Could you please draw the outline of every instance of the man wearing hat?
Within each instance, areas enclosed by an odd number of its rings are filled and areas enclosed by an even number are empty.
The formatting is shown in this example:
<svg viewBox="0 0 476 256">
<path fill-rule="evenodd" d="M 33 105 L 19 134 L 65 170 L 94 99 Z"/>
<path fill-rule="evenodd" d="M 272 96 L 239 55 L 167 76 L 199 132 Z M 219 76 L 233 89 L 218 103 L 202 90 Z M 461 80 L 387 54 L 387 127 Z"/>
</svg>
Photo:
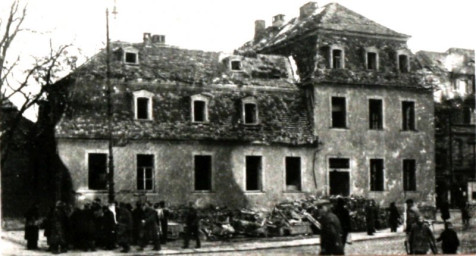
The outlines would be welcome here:
<svg viewBox="0 0 476 256">
<path fill-rule="evenodd" d="M 340 222 L 337 216 L 330 209 L 331 205 L 330 201 L 326 200 L 319 200 L 316 204 L 318 210 L 319 216 L 318 220 L 321 225 L 320 240 L 321 248 L 320 255 L 344 255 L 344 249 L 342 241 L 342 230 Z"/>
</svg>

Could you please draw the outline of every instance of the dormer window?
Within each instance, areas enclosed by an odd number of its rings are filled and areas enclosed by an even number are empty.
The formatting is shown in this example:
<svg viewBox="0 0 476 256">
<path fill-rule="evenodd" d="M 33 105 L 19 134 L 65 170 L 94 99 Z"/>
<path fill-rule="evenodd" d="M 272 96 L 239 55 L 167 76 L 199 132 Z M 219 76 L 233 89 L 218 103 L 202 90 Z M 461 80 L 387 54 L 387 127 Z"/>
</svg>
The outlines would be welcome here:
<svg viewBox="0 0 476 256">
<path fill-rule="evenodd" d="M 208 104 L 209 100 L 207 96 L 201 95 L 195 95 L 191 97 L 191 118 L 192 122 L 197 123 L 201 123 L 208 122 Z"/>
<path fill-rule="evenodd" d="M 409 52 L 406 50 L 401 50 L 397 51 L 397 63 L 398 71 L 401 73 L 408 73 L 410 70 L 409 56 Z"/>
<path fill-rule="evenodd" d="M 365 65 L 367 70 L 378 70 L 379 66 L 378 53 L 377 48 L 373 47 L 367 47 L 369 48 L 365 48 Z"/>
<path fill-rule="evenodd" d="M 243 123 L 247 125 L 255 125 L 259 123 L 258 114 L 258 109 L 256 101 L 254 98 L 248 97 L 250 98 L 247 98 L 243 99 L 242 103 L 243 119 Z"/>
<path fill-rule="evenodd" d="M 134 119 L 139 120 L 152 120 L 152 101 L 153 93 L 149 92 L 145 90 L 140 90 L 142 91 L 137 91 L 133 93 L 134 107 Z"/>
<path fill-rule="evenodd" d="M 231 70 L 236 71 L 242 70 L 241 69 L 241 61 L 237 60 L 233 60 L 232 62 L 231 60 Z"/>
<path fill-rule="evenodd" d="M 125 54 L 125 62 L 129 64 L 137 64 L 137 53 L 127 52 Z"/>
<path fill-rule="evenodd" d="M 122 53 L 123 53 L 122 57 L 122 61 L 126 64 L 130 64 L 134 65 L 135 64 L 139 64 L 139 52 L 136 48 L 129 46 L 130 47 L 126 47 L 122 48 Z"/>
<path fill-rule="evenodd" d="M 339 69 L 344 68 L 344 63 L 345 65 L 344 58 L 345 56 L 343 48 L 338 46 L 330 46 L 329 49 L 329 67 L 333 69 Z"/>
</svg>

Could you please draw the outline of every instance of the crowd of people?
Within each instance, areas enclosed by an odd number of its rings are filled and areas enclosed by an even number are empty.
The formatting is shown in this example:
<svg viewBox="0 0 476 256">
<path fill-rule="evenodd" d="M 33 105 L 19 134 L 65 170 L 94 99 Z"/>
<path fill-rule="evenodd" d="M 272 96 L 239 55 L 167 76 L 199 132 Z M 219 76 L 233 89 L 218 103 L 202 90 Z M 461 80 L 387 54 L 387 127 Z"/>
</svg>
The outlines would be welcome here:
<svg viewBox="0 0 476 256">
<path fill-rule="evenodd" d="M 75 250 L 94 251 L 98 248 L 106 250 L 112 250 L 122 246 L 121 252 L 129 252 L 132 245 L 137 245 L 140 252 L 151 243 L 155 251 L 161 250 L 161 245 L 167 243 L 168 221 L 170 212 L 163 201 L 153 204 L 149 202 L 137 202 L 134 208 L 129 204 L 115 202 L 106 204 L 102 204 L 99 198 L 90 203 L 81 203 L 73 210 L 60 200 L 52 207 L 45 220 L 41 223 L 37 204 L 33 206 L 26 214 L 25 237 L 27 241 L 27 249 L 38 249 L 39 228 L 42 224 L 50 251 L 54 253 L 66 252 L 71 249 Z M 184 248 L 188 247 L 189 240 L 192 236 L 196 241 L 196 247 L 200 247 L 200 242 L 198 234 L 198 213 L 191 202 L 186 214 L 186 225 L 184 237 Z"/>
</svg>

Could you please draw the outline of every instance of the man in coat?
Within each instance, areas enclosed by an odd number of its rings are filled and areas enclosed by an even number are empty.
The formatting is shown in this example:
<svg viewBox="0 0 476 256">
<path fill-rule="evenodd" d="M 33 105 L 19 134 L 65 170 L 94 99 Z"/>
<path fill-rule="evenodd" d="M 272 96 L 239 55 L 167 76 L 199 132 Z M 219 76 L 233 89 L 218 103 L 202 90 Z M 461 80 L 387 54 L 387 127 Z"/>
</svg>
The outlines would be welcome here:
<svg viewBox="0 0 476 256">
<path fill-rule="evenodd" d="M 152 207 L 151 202 L 146 202 L 144 210 L 144 217 L 141 221 L 142 228 L 144 232 L 139 242 L 139 250 L 143 250 L 147 245 L 148 241 L 152 240 L 154 245 L 153 250 L 157 251 L 161 250 L 160 237 L 160 233 L 159 235 L 160 229 L 159 222 L 157 213 Z"/>
<path fill-rule="evenodd" d="M 130 250 L 130 246 L 132 227 L 133 223 L 132 222 L 132 215 L 125 205 L 121 203 L 117 208 L 116 206 L 117 220 L 118 224 L 117 225 L 117 240 L 118 244 L 122 246 L 123 248 L 121 252 L 129 252 Z"/>
<path fill-rule="evenodd" d="M 160 224 L 161 230 L 161 242 L 162 244 L 166 244 L 167 240 L 168 224 L 169 211 L 168 210 L 165 206 L 165 202 L 164 201 L 160 201 L 158 204 L 158 211 L 157 209 Z"/>
<path fill-rule="evenodd" d="M 410 249 L 410 254 L 426 254 L 430 248 L 435 255 L 437 253 L 436 242 L 432 232 L 428 226 L 424 221 L 423 216 L 419 216 L 416 223 L 413 224 L 409 234 L 409 240 L 408 238 Z"/>
<path fill-rule="evenodd" d="M 369 200 L 371 201 L 368 201 L 366 206 L 365 208 L 366 218 L 367 234 L 370 235 L 374 235 L 375 231 L 375 220 L 376 218 L 375 213 L 376 213 L 374 201 L 373 200 Z"/>
<path fill-rule="evenodd" d="M 103 207 L 103 211 L 104 213 L 102 219 L 103 234 L 104 236 L 103 241 L 104 239 L 104 245 L 107 250 L 112 250 L 116 248 L 116 226 L 117 222 L 115 208 L 115 204 L 113 201 L 111 204 L 110 202 L 108 207 Z"/>
<path fill-rule="evenodd" d="M 320 200 L 316 205 L 318 208 L 318 213 L 319 215 L 318 220 L 321 226 L 321 232 L 320 236 L 321 241 L 320 246 L 321 248 L 320 255 L 344 255 L 344 247 L 342 243 L 342 230 L 340 222 L 338 218 L 335 214 L 331 212 L 330 207 L 331 206 L 330 201 L 326 200 Z"/>
<path fill-rule="evenodd" d="M 186 223 L 185 232 L 184 243 L 183 248 L 188 248 L 190 238 L 193 237 L 196 241 L 196 248 L 200 248 L 201 246 L 199 235 L 199 219 L 197 211 L 194 207 L 192 202 L 190 202 L 186 217 Z"/>
<path fill-rule="evenodd" d="M 456 254 L 458 248 L 460 244 L 458 237 L 455 231 L 453 230 L 451 222 L 446 222 L 445 225 L 445 229 L 436 240 L 438 242 L 442 241 L 442 250 L 444 254 Z"/>
<path fill-rule="evenodd" d="M 344 248 L 347 241 L 347 239 L 348 234 L 351 230 L 351 225 L 350 214 L 348 210 L 347 208 L 346 210 L 346 204 L 343 198 L 338 198 L 337 203 L 337 205 L 334 211 L 340 222 L 342 230 L 342 244 Z"/>
</svg>

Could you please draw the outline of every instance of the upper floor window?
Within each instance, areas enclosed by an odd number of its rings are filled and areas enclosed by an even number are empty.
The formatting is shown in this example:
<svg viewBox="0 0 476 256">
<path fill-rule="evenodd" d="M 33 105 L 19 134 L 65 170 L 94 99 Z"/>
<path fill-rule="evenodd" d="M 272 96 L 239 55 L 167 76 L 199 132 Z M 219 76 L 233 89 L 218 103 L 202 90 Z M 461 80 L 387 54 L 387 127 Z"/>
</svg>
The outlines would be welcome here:
<svg viewBox="0 0 476 256">
<path fill-rule="evenodd" d="M 137 155 L 137 189 L 140 190 L 151 190 L 153 189 L 153 185 L 154 163 L 154 156 L 152 155 L 141 154 Z"/>
<path fill-rule="evenodd" d="M 345 64 L 345 54 L 343 48 L 338 46 L 330 46 L 329 49 L 329 67 L 333 69 L 339 69 L 344 68 Z"/>
<path fill-rule="evenodd" d="M 231 70 L 236 71 L 242 70 L 241 69 L 241 61 L 237 60 L 232 60 L 231 63 Z"/>
<path fill-rule="evenodd" d="M 384 191 L 384 163 L 383 159 L 370 159 L 370 190 L 373 191 Z"/>
<path fill-rule="evenodd" d="M 126 47 L 122 49 L 123 53 L 123 62 L 127 64 L 138 64 L 139 62 L 139 57 L 138 59 L 139 53 L 139 52 L 136 48 L 132 47 Z"/>
<path fill-rule="evenodd" d="M 366 69 L 369 70 L 378 70 L 379 63 L 378 56 L 378 51 L 376 47 L 369 47 L 365 48 L 365 61 Z"/>
<path fill-rule="evenodd" d="M 107 187 L 107 154 L 101 153 L 88 153 L 88 188 L 92 190 L 105 190 Z"/>
<path fill-rule="evenodd" d="M 402 73 L 406 73 L 410 71 L 410 63 L 409 58 L 410 54 L 408 50 L 404 49 L 397 51 L 397 67 L 399 72 Z"/>
<path fill-rule="evenodd" d="M 250 125 L 257 124 L 259 123 L 258 114 L 258 106 L 255 99 L 251 97 L 249 97 L 242 100 L 243 121 L 243 123 Z"/>
<path fill-rule="evenodd" d="M 403 187 L 404 191 L 416 191 L 416 161 L 413 159 L 404 159 L 403 162 Z"/>
<path fill-rule="evenodd" d="M 332 121 L 331 119 L 332 124 L 331 128 L 346 128 L 346 98 L 344 97 L 332 97 L 331 99 L 332 117 L 331 115 Z"/>
<path fill-rule="evenodd" d="M 415 103 L 411 101 L 402 101 L 402 129 L 405 130 L 415 130 Z"/>
<path fill-rule="evenodd" d="M 209 100 L 208 97 L 206 97 L 202 95 L 195 95 L 191 97 L 192 106 L 191 104 L 191 114 L 192 114 L 191 118 L 192 122 L 200 123 L 207 122 L 208 122 L 208 104 Z"/>
<path fill-rule="evenodd" d="M 382 100 L 378 99 L 370 99 L 369 102 L 369 129 L 376 130 L 381 130 L 383 127 L 383 111 Z"/>
<path fill-rule="evenodd" d="M 134 103 L 134 118 L 140 120 L 152 120 L 152 100 L 153 94 L 150 92 L 143 90 L 139 91 L 137 91 L 133 93 Z"/>
</svg>

